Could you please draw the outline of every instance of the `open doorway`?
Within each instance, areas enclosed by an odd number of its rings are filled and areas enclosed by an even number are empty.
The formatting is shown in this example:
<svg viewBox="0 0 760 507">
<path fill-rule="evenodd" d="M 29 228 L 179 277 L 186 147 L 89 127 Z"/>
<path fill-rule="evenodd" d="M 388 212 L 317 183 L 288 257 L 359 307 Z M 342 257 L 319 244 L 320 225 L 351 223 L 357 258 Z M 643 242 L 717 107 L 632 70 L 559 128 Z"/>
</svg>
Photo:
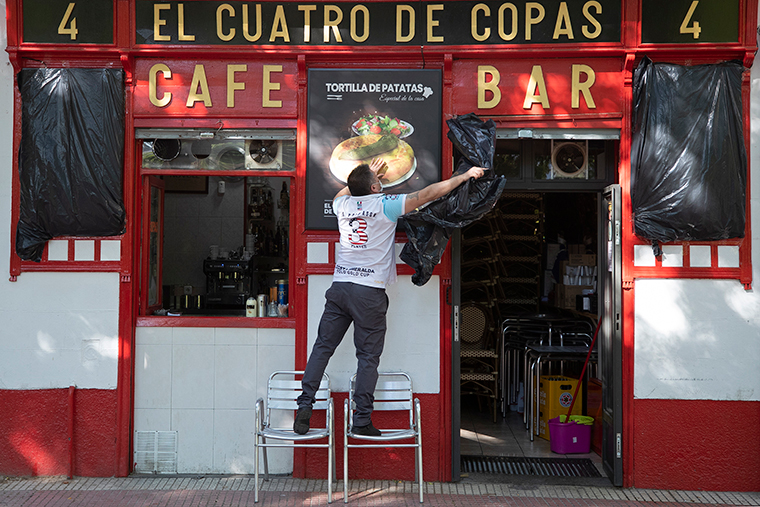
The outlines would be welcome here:
<svg viewBox="0 0 760 507">
<path fill-rule="evenodd" d="M 608 187 L 616 174 L 617 146 L 615 131 L 532 131 L 533 139 L 512 138 L 509 131 L 497 135 L 495 171 L 511 180 L 495 208 L 482 219 L 462 229 L 454 237 L 453 279 L 455 315 L 459 326 L 452 350 L 454 387 L 453 480 L 482 473 L 508 474 L 521 482 L 531 475 L 590 478 L 609 485 L 607 466 L 610 456 L 606 449 L 614 440 L 603 420 L 607 417 L 603 400 L 617 400 L 602 367 L 621 363 L 601 348 L 600 343 L 615 343 L 608 326 L 602 326 L 595 347 L 591 347 L 598 325 L 613 316 L 608 301 L 621 286 L 611 275 L 618 274 L 613 238 Z M 572 406 L 572 415 L 585 423 L 586 446 L 562 446 L 563 438 L 551 440 L 552 419 L 567 414 Z M 562 479 L 563 484 L 588 484 L 587 479 Z M 570 473 L 555 473 L 559 461 Z M 576 435 L 565 435 L 576 443 Z"/>
<path fill-rule="evenodd" d="M 590 460 L 601 475 L 601 382 L 598 378 L 597 357 L 592 353 L 585 382 L 578 381 L 586 355 L 570 345 L 590 345 L 598 318 L 598 287 L 597 272 L 599 192 L 507 192 L 485 219 L 463 229 L 461 241 L 461 329 L 460 333 L 461 405 L 460 451 L 464 468 L 481 457 L 556 458 L 549 441 L 549 421 L 567 410 L 580 382 L 572 413 L 592 418 L 592 437 L 588 451 L 563 457 Z M 545 361 L 538 373 L 540 380 L 533 390 L 527 386 L 525 346 L 532 342 L 548 345 L 562 345 L 574 354 L 562 355 L 563 360 Z"/>
</svg>

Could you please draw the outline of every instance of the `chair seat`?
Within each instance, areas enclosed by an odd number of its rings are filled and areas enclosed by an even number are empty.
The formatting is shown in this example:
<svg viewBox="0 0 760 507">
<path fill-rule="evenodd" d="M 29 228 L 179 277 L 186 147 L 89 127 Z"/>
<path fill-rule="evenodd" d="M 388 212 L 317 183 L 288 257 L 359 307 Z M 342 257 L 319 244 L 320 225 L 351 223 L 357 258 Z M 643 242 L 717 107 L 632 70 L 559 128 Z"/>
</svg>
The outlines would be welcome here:
<svg viewBox="0 0 760 507">
<path fill-rule="evenodd" d="M 498 354 L 493 350 L 475 349 L 465 349 L 463 346 L 460 352 L 460 356 L 465 358 L 470 357 L 493 358 L 498 358 Z"/>
<path fill-rule="evenodd" d="M 496 380 L 497 376 L 496 374 L 482 373 L 462 373 L 459 378 L 463 381 L 492 381 Z"/>
<path fill-rule="evenodd" d="M 311 428 L 306 434 L 300 435 L 292 430 L 282 429 L 283 430 L 277 429 L 266 428 L 258 432 L 258 434 L 266 438 L 270 438 L 280 440 L 285 440 L 300 441 L 324 438 L 329 437 L 329 430 L 326 428 Z"/>
<path fill-rule="evenodd" d="M 416 435 L 416 431 L 412 429 L 402 429 L 400 430 L 381 430 L 382 434 L 381 436 L 374 436 L 358 435 L 349 431 L 347 434 L 348 437 L 365 440 L 376 441 L 382 442 L 382 441 L 406 439 L 407 438 L 414 438 Z"/>
</svg>

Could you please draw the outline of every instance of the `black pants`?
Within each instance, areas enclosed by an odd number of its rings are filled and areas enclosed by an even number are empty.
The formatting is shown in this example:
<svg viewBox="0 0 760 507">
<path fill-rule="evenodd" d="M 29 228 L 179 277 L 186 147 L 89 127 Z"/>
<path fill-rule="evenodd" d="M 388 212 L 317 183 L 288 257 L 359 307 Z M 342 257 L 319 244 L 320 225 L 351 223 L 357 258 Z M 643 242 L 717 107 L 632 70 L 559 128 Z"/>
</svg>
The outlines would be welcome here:
<svg viewBox="0 0 760 507">
<path fill-rule="evenodd" d="M 374 391 L 378 376 L 377 369 L 384 345 L 388 299 L 384 289 L 368 287 L 348 282 L 334 282 L 325 294 L 327 301 L 319 324 L 316 342 L 308 360 L 302 382 L 303 392 L 298 399 L 298 407 L 311 406 L 314 402 L 316 392 L 328 363 L 352 322 L 354 326 L 354 342 L 357 360 L 357 374 L 354 397 L 356 404 L 353 426 L 364 426 L 370 423 L 374 399 Z"/>
</svg>

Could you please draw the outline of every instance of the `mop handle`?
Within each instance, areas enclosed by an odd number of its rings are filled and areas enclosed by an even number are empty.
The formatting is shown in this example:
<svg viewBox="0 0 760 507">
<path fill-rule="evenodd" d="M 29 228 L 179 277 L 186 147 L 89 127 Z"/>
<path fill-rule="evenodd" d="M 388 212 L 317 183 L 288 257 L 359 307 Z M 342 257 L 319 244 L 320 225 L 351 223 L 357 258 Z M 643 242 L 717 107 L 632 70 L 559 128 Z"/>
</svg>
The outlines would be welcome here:
<svg viewBox="0 0 760 507">
<path fill-rule="evenodd" d="M 596 328 L 591 344 L 580 375 L 578 383 L 577 383 L 573 397 L 567 414 L 565 423 L 569 423 L 572 410 L 577 397 L 578 391 L 581 385 L 586 369 L 588 363 L 595 344 L 596 340 L 601 324 L 601 319 L 599 319 Z"/>
</svg>

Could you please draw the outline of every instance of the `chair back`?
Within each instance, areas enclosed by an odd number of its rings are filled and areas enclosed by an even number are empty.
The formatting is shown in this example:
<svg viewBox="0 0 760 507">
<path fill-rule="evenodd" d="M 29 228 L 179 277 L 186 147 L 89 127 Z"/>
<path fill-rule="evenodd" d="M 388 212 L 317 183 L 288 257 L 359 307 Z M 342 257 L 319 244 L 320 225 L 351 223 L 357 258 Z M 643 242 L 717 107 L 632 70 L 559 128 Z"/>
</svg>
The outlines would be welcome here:
<svg viewBox="0 0 760 507">
<path fill-rule="evenodd" d="M 297 400 L 298 396 L 302 393 L 302 385 L 301 380 L 303 375 L 303 371 L 276 371 L 270 375 L 267 387 L 266 420 L 266 427 L 271 423 L 271 410 L 280 410 L 293 411 L 298 409 Z M 315 402 L 313 406 L 313 410 L 326 410 L 328 406 L 328 401 L 331 396 L 330 378 L 324 373 L 319 387 L 315 395 Z"/>
<path fill-rule="evenodd" d="M 461 306 L 460 313 L 461 317 L 460 338 L 460 345 L 463 350 L 472 349 L 482 350 L 494 348 L 494 330 L 490 311 L 486 306 L 476 303 L 466 303 Z"/>
<path fill-rule="evenodd" d="M 409 427 L 414 427 L 414 408 L 412 378 L 405 372 L 379 372 L 378 379 L 374 394 L 374 411 L 409 411 Z M 351 379 L 349 395 L 350 419 L 348 420 L 353 420 L 353 413 L 355 409 L 355 403 L 353 398 L 355 389 L 356 375 L 354 374 Z"/>
</svg>

